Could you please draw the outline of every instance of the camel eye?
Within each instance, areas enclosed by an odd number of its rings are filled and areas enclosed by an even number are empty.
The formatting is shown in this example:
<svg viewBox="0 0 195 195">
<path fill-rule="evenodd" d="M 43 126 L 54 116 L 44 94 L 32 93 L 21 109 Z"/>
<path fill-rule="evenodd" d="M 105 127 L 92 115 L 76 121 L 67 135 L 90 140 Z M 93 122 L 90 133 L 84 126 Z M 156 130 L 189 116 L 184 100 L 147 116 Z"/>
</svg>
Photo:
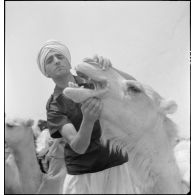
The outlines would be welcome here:
<svg viewBox="0 0 195 195">
<path fill-rule="evenodd" d="M 8 128 L 12 128 L 18 125 L 15 124 L 13 123 L 6 123 L 6 127 Z"/>
<path fill-rule="evenodd" d="M 134 85 L 129 85 L 128 87 L 128 91 L 130 91 L 134 93 L 138 93 L 142 92 L 142 90 L 136 86 Z"/>
<path fill-rule="evenodd" d="M 6 123 L 6 127 L 11 128 L 15 127 L 14 126 L 13 124 Z"/>
</svg>

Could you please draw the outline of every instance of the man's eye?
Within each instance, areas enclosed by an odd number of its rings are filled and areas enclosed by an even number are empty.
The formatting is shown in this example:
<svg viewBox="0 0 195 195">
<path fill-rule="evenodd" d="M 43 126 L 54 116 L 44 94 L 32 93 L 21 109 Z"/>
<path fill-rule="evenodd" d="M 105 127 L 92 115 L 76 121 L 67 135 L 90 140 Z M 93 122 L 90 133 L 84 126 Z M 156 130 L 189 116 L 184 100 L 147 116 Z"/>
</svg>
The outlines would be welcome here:
<svg viewBox="0 0 195 195">
<path fill-rule="evenodd" d="M 48 64 L 52 62 L 53 58 L 52 56 L 50 57 L 46 60 L 46 64 Z"/>
<path fill-rule="evenodd" d="M 141 91 L 142 90 L 135 86 L 128 86 L 128 91 L 131 91 L 135 93 L 140 93 Z"/>
</svg>

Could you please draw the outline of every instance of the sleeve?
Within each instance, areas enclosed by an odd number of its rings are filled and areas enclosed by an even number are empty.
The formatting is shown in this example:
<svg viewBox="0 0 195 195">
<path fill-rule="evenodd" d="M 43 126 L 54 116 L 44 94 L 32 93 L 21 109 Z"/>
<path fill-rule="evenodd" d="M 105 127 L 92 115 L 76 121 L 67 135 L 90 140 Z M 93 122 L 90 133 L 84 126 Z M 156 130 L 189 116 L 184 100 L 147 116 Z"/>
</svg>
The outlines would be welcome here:
<svg viewBox="0 0 195 195">
<path fill-rule="evenodd" d="M 48 125 L 47 123 L 50 133 L 50 134 L 52 138 L 60 138 L 62 137 L 59 131 L 65 124 L 70 123 L 69 119 L 68 118 L 65 114 L 58 111 L 49 110 L 48 112 L 47 110 L 47 121 Z"/>
</svg>

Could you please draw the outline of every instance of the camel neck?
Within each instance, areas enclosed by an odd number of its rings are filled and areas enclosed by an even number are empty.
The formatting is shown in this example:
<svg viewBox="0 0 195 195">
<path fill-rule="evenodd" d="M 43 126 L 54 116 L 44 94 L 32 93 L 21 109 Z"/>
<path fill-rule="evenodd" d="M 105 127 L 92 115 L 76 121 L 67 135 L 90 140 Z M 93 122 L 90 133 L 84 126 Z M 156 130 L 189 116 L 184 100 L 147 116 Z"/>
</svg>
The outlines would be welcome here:
<svg viewBox="0 0 195 195">
<path fill-rule="evenodd" d="M 17 148 L 16 147 L 13 151 L 15 158 L 19 165 L 23 163 L 30 162 L 37 162 L 36 154 L 35 149 L 36 148 L 29 143 L 29 145 L 24 147 Z"/>
<path fill-rule="evenodd" d="M 16 162 L 17 165 L 19 170 L 20 176 L 21 181 L 23 185 L 23 189 L 24 193 L 31 193 L 31 194 L 35 193 L 39 186 L 40 186 L 42 178 L 42 174 L 40 170 L 36 156 L 35 148 L 34 144 L 34 140 L 31 140 L 27 145 L 19 147 L 13 151 Z"/>
</svg>

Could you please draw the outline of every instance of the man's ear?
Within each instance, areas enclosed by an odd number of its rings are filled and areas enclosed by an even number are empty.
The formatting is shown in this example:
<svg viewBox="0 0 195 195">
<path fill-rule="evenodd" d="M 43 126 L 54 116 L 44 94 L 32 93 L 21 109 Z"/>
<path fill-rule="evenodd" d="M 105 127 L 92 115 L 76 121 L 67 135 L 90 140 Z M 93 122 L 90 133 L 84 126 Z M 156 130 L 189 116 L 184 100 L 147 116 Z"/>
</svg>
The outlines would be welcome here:
<svg viewBox="0 0 195 195">
<path fill-rule="evenodd" d="M 161 112 L 163 112 L 165 114 L 172 114 L 176 112 L 177 111 L 177 107 L 178 107 L 175 101 L 171 100 L 170 101 L 162 100 L 160 104 L 160 108 Z"/>
</svg>

